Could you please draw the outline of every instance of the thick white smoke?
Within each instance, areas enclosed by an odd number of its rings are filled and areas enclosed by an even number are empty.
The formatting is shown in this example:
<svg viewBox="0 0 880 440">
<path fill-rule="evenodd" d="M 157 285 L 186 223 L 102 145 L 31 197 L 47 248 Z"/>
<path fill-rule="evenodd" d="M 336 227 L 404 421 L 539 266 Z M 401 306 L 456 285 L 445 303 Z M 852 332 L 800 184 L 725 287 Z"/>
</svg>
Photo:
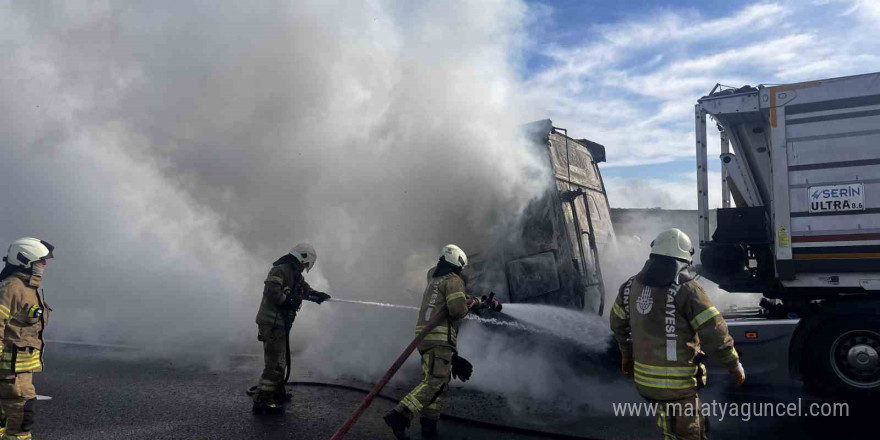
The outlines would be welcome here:
<svg viewBox="0 0 880 440">
<path fill-rule="evenodd" d="M 268 265 L 298 241 L 310 241 L 319 251 L 318 265 L 306 278 L 315 286 L 340 297 L 414 304 L 439 248 L 450 241 L 475 247 L 487 242 L 497 216 L 512 213 L 542 190 L 546 181 L 531 151 L 516 134 L 519 124 L 516 64 L 528 10 L 517 1 L 323 2 L 112 2 L 4 3 L 0 8 L 0 51 L 1 177 L 5 192 L 0 218 L 0 242 L 34 234 L 57 245 L 57 257 L 47 270 L 46 292 L 55 311 L 50 337 L 136 343 L 154 347 L 226 347 L 227 341 L 256 345 L 254 318 Z M 364 311 L 306 305 L 293 332 L 296 342 L 326 334 L 340 352 L 360 344 L 361 337 L 383 338 L 383 332 L 360 324 L 386 327 L 385 333 L 409 337 L 410 315 L 393 325 Z"/>
<path fill-rule="evenodd" d="M 619 287 L 630 277 L 636 274 L 641 270 L 651 251 L 650 244 L 658 234 L 671 228 L 678 228 L 685 232 L 691 239 L 696 249 L 694 260 L 695 264 L 700 264 L 699 239 L 699 227 L 697 221 L 697 212 L 692 210 L 644 209 L 614 209 L 612 214 L 618 236 L 616 243 L 604 250 L 601 256 L 603 272 L 606 288 L 606 304 L 610 305 L 618 293 Z M 761 298 L 761 294 L 730 292 L 720 289 L 717 284 L 703 277 L 698 277 L 698 281 L 712 300 L 723 312 L 733 307 L 756 307 Z M 715 230 L 715 214 L 713 210 L 710 214 L 710 232 Z"/>
</svg>

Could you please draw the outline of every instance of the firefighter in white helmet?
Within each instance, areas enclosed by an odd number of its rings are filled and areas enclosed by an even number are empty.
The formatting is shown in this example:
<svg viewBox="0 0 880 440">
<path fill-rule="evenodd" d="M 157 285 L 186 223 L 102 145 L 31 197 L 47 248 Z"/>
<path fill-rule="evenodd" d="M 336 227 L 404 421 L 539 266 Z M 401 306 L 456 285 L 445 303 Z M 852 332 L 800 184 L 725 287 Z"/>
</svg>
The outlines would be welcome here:
<svg viewBox="0 0 880 440">
<path fill-rule="evenodd" d="M 661 233 L 651 244 L 651 254 L 642 271 L 622 285 L 612 309 L 610 324 L 622 356 L 622 372 L 628 377 L 634 376 L 638 392 L 649 401 L 658 404 L 658 426 L 663 430 L 663 439 L 699 440 L 708 438 L 706 420 L 702 415 L 697 389 L 705 386 L 706 371 L 702 361 L 708 354 L 728 368 L 739 384 L 744 382 L 745 374 L 723 317 L 688 270 L 692 262 L 693 248 L 689 236 L 677 229 L 670 229 Z"/>
<path fill-rule="evenodd" d="M 39 290 L 48 258 L 53 258 L 53 245 L 35 238 L 26 237 L 14 241 L 8 248 L 4 267 L 0 273 L 0 344 L 2 348 L 0 355 L 0 407 L 3 413 L 2 439 L 32 439 L 31 430 L 33 425 L 36 396 L 32 375 L 43 368 L 42 357 L 44 348 L 43 331 L 48 321 L 50 308 L 45 303 Z"/>
<path fill-rule="evenodd" d="M 467 295 L 462 270 L 467 264 L 467 256 L 457 245 L 450 244 L 443 247 L 437 265 L 427 272 L 427 283 L 419 313 L 415 332 L 417 336 L 424 328 L 426 323 L 439 313 L 447 313 L 446 323 L 433 328 L 419 345 L 423 375 L 421 383 L 384 417 L 386 424 L 392 429 L 396 439 L 407 439 L 406 430 L 415 416 L 419 415 L 423 438 L 437 437 L 437 422 L 446 402 L 450 377 L 455 377 L 465 381 L 469 379 L 472 371 L 472 364 L 456 354 L 459 321 L 465 317 L 470 309 L 480 304 L 480 300 Z M 501 304 L 494 299 L 486 306 L 496 311 L 501 310 Z"/>
<path fill-rule="evenodd" d="M 296 315 L 305 299 L 319 304 L 331 297 L 327 294 L 312 289 L 302 276 L 303 269 L 307 272 L 314 267 L 317 255 L 315 250 L 310 244 L 302 243 L 295 246 L 291 251 L 274 262 L 264 283 L 263 296 L 256 319 L 258 327 L 258 340 L 263 342 L 265 367 L 257 387 L 253 388 L 255 394 L 253 412 L 257 414 L 283 412 L 283 403 L 291 398 L 286 392 L 285 387 L 286 374 L 284 370 L 289 369 L 289 333 Z"/>
</svg>

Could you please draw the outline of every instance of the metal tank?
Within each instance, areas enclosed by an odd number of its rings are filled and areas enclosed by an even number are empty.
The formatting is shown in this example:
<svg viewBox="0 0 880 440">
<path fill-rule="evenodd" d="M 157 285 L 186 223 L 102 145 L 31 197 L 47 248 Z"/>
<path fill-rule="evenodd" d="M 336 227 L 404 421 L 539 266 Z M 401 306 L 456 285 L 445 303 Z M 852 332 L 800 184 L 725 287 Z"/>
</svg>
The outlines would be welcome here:
<svg viewBox="0 0 880 440">
<path fill-rule="evenodd" d="M 728 325 L 750 371 L 778 372 L 787 366 L 790 378 L 805 380 L 811 391 L 831 396 L 855 397 L 869 401 L 880 396 L 880 72 L 780 85 L 732 88 L 717 85 L 708 95 L 699 99 L 695 107 L 700 243 L 702 258 L 701 273 L 719 284 L 724 290 L 763 293 L 760 309 L 745 313 L 726 314 Z M 708 121 L 710 117 L 721 136 L 722 208 L 717 211 L 717 226 L 713 231 L 709 223 L 708 162 Z"/>
<path fill-rule="evenodd" d="M 880 124 L 880 72 L 862 75 L 772 86 L 745 87 L 723 90 L 718 86 L 708 95 L 699 100 L 696 109 L 700 223 L 700 243 L 707 272 L 726 289 L 759 292 L 771 297 L 789 299 L 796 297 L 811 299 L 837 295 L 842 292 L 863 293 L 880 290 Z M 718 211 L 718 226 L 711 237 L 708 221 L 707 146 L 707 116 L 713 118 L 721 134 L 723 182 L 723 208 Z"/>
</svg>

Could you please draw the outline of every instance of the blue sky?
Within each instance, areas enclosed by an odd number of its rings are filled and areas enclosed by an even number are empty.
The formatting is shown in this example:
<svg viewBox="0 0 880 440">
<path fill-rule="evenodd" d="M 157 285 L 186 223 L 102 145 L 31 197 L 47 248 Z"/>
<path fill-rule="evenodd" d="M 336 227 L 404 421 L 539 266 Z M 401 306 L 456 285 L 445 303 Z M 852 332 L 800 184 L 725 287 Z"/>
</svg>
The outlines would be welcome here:
<svg viewBox="0 0 880 440">
<path fill-rule="evenodd" d="M 609 160 L 602 170 L 609 188 L 612 205 L 681 208 L 696 206 L 693 123 L 693 104 L 717 83 L 734 86 L 785 83 L 880 71 L 880 42 L 876 37 L 880 22 L 880 0 L 725 1 L 529 1 L 528 39 L 520 64 L 521 80 L 526 83 L 534 119 L 549 117 L 577 137 L 585 137 L 606 145 Z M 717 160 L 710 160 L 713 186 L 719 188 Z M 710 152 L 714 158 L 718 154 L 717 138 L 710 130 Z M 721 200 L 716 189 L 713 201 Z"/>
</svg>

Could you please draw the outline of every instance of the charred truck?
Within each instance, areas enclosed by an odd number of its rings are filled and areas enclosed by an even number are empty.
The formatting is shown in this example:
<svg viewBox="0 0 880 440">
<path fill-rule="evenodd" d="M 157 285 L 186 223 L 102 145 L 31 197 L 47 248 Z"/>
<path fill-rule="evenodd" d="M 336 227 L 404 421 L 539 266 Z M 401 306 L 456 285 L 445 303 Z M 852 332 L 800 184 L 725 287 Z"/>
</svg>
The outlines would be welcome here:
<svg viewBox="0 0 880 440">
<path fill-rule="evenodd" d="M 814 389 L 835 394 L 878 395 L 880 391 L 880 73 L 791 84 L 724 89 L 719 84 L 695 106 L 701 273 L 727 291 L 763 293 L 759 309 L 726 315 L 732 333 L 749 367 L 759 361 L 768 369 L 785 370 L 790 377 L 803 380 Z M 707 115 L 717 127 L 721 139 L 722 207 L 717 212 L 717 229 L 709 230 Z"/>
<path fill-rule="evenodd" d="M 607 197 L 598 164 L 605 160 L 605 147 L 585 139 L 577 140 L 569 137 L 565 129 L 554 127 L 549 119 L 527 124 L 524 129 L 534 148 L 538 148 L 553 179 L 546 193 L 529 204 L 516 222 L 505 227 L 501 242 L 497 243 L 492 255 L 475 255 L 471 258 L 474 271 L 472 281 L 476 291 L 495 291 L 504 302 L 547 304 L 602 313 L 604 306 L 604 288 L 598 256 L 604 247 L 615 239 Z"/>
</svg>

